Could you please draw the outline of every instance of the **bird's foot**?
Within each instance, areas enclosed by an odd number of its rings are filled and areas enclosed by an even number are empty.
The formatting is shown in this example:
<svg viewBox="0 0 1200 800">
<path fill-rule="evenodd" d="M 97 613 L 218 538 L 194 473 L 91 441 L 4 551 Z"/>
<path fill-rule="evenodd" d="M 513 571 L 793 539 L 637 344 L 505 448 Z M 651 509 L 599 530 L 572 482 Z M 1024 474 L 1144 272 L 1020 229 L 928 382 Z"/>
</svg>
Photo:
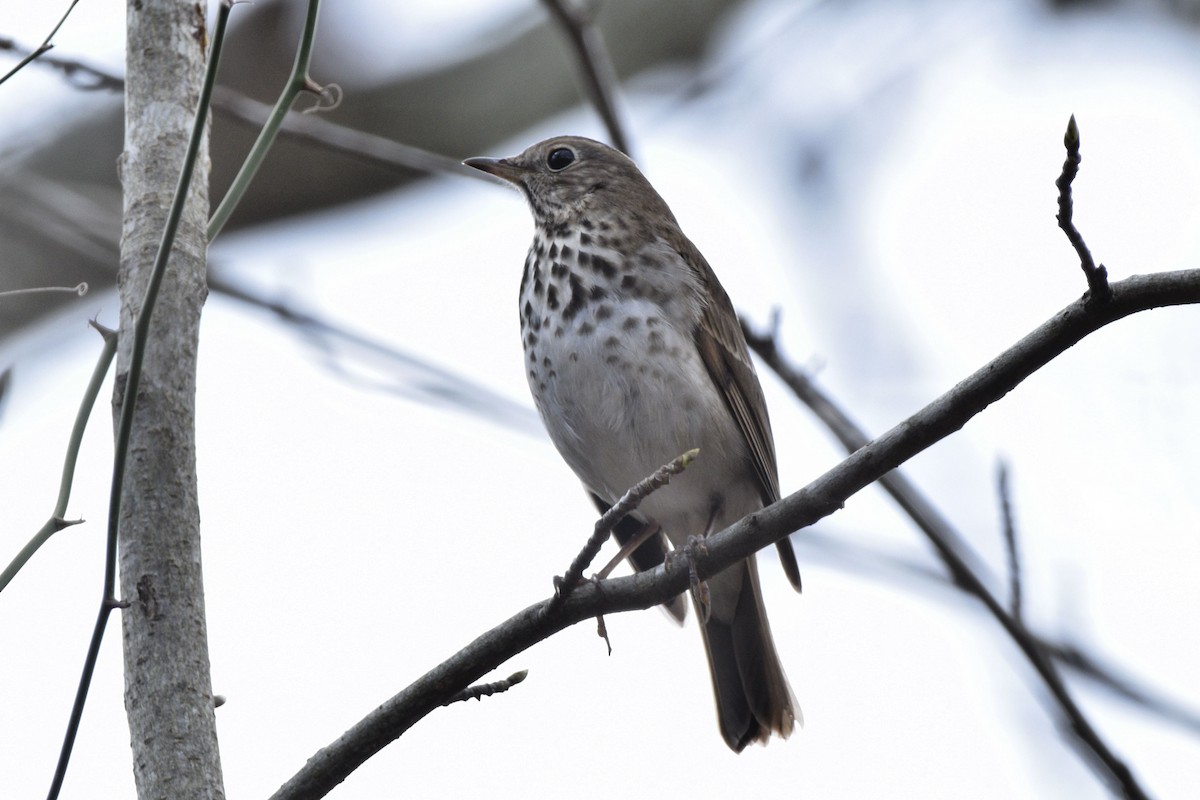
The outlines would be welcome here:
<svg viewBox="0 0 1200 800">
<path fill-rule="evenodd" d="M 707 582 L 699 577 L 696 567 L 696 554 L 707 555 L 707 547 L 704 537 L 694 536 L 689 536 L 686 545 L 667 554 L 666 559 L 668 566 L 673 559 L 681 554 L 686 557 L 689 572 L 690 588 L 701 624 L 706 624 L 710 617 L 711 609 L 710 594 Z"/>
</svg>

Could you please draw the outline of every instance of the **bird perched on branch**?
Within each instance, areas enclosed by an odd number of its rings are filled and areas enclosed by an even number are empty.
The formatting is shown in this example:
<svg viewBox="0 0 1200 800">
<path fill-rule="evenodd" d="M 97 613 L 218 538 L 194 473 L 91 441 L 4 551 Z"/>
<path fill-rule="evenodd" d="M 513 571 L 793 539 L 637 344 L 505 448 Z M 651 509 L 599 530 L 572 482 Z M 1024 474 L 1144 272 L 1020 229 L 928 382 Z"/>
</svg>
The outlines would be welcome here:
<svg viewBox="0 0 1200 800">
<path fill-rule="evenodd" d="M 779 498 L 776 458 L 765 401 L 732 305 L 706 260 L 681 230 L 666 203 L 627 156 L 599 142 L 580 137 L 558 137 L 535 144 L 514 158 L 468 158 L 464 163 L 517 186 L 527 199 L 537 226 L 520 285 L 519 313 L 529 387 L 549 436 L 602 511 L 616 502 L 630 487 L 685 451 L 698 447 L 700 456 L 685 472 L 648 497 L 614 531 L 622 543 L 647 538 L 629 557 L 636 570 L 660 565 L 670 551 L 723 528 Z M 800 714 L 776 651 L 761 594 L 756 561 L 753 556 L 709 579 L 706 593 L 693 590 L 712 677 L 721 733 L 729 747 L 739 752 L 750 742 L 766 742 L 773 733 L 787 738 Z M 789 540 L 777 546 L 790 581 L 799 591 L 801 581 Z M 678 597 L 668 608 L 681 622 L 685 607 Z"/>
</svg>

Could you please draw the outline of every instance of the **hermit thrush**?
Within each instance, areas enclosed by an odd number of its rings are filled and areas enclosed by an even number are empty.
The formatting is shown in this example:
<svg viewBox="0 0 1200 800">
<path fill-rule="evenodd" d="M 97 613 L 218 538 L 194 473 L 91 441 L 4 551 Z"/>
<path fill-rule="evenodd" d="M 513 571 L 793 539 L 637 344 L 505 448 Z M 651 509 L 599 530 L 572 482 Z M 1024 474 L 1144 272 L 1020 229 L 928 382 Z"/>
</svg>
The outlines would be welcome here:
<svg viewBox="0 0 1200 800">
<path fill-rule="evenodd" d="M 603 144 L 581 137 L 558 137 L 533 145 L 518 156 L 502 159 L 472 158 L 463 162 L 519 187 L 533 211 L 536 227 L 520 287 L 519 312 L 529 386 L 549 436 L 602 510 L 617 501 L 631 486 L 683 452 L 699 447 L 699 456 L 684 473 L 647 498 L 617 529 L 617 538 L 626 542 L 650 525 L 658 531 L 629 557 L 637 570 L 660 565 L 668 551 L 663 535 L 676 547 L 722 528 L 779 498 L 775 453 L 766 405 L 733 307 L 709 265 L 680 229 L 668 206 L 627 156 Z M 754 556 L 709 579 L 707 618 L 702 624 L 722 735 L 733 751 L 792 731 L 798 710 L 773 644 Z M 799 590 L 799 574 L 789 541 L 782 541 L 778 549 L 790 581 Z M 678 600 L 669 609 L 681 621 L 684 607 Z"/>
</svg>

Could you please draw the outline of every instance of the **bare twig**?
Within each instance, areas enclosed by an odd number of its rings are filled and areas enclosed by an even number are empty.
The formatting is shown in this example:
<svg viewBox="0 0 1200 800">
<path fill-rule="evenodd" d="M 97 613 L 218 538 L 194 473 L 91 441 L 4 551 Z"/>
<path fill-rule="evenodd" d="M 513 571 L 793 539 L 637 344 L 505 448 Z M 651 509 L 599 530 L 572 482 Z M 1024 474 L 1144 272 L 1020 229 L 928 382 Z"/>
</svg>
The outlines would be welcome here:
<svg viewBox="0 0 1200 800">
<path fill-rule="evenodd" d="M 603 41 L 588 12 L 573 0 L 542 0 L 545 6 L 564 32 L 577 58 L 588 97 L 602 118 L 614 147 L 632 157 L 629 140 L 616 108 L 615 96 L 616 74 Z"/>
<path fill-rule="evenodd" d="M 542 429 L 533 410 L 467 377 L 451 371 L 429 360 L 335 324 L 284 300 L 267 298 L 225 279 L 221 270 L 210 269 L 209 286 L 212 291 L 275 315 L 291 326 L 325 357 L 326 366 L 342 376 L 353 377 L 352 372 L 339 361 L 339 351 L 350 350 L 358 359 L 382 362 L 386 370 L 399 374 L 394 384 L 381 381 L 370 383 L 372 389 L 387 391 L 426 403 L 446 405 L 511 430 L 528 435 L 542 436 Z"/>
<path fill-rule="evenodd" d="M 1103 264 L 1097 266 L 1080 233 L 1073 223 L 1073 205 L 1071 185 L 1078 172 L 1079 165 L 1081 161 L 1079 132 L 1073 113 L 1070 118 L 1064 139 L 1067 155 L 1060 175 L 1056 182 L 1059 191 L 1057 220 L 1080 259 L 1080 264 L 1088 283 L 1090 297 L 1097 302 L 1104 302 L 1109 299 L 1111 292 L 1108 282 L 1106 269 Z"/>
<path fill-rule="evenodd" d="M 53 48 L 52 40 L 80 0 L 71 0 L 70 5 L 39 47 L 25 56 L 22 60 L 0 79 L 0 84 L 2 84 L 31 62 Z"/>
<path fill-rule="evenodd" d="M 301 92 L 307 91 L 322 94 L 324 89 L 309 76 L 308 71 L 315 42 L 316 29 L 319 12 L 319 0 L 308 0 L 305 20 L 292 70 L 286 83 L 268 119 L 226 193 L 211 216 L 207 229 L 207 237 L 210 242 L 216 238 L 241 200 L 263 162 L 292 104 Z"/>
<path fill-rule="evenodd" d="M 1119 673 L 1116 669 L 1101 662 L 1094 656 L 1071 644 L 1063 644 L 1042 640 L 1042 645 L 1046 652 L 1052 655 L 1064 665 L 1076 671 L 1082 676 L 1109 690 L 1124 699 L 1157 714 L 1196 735 L 1200 735 L 1200 714 L 1182 707 L 1179 703 L 1168 699 L 1158 693 L 1139 685 L 1136 681 Z"/>
<path fill-rule="evenodd" d="M 67 81 L 73 88 L 85 91 L 101 90 L 118 92 L 123 90 L 124 82 L 122 77 L 83 63 L 75 59 L 48 55 L 43 54 L 37 61 L 39 65 L 51 67 L 59 70 Z M 36 51 L 23 48 L 10 38 L 0 37 L 0 51 L 7 51 L 23 56 L 38 57 L 33 55 Z M 88 80 L 80 80 L 78 76 L 82 76 Z M 33 59 L 29 58 L 26 63 Z"/>
<path fill-rule="evenodd" d="M 663 466 L 628 490 L 617 503 L 610 507 L 595 524 L 594 531 L 583 549 L 576 557 L 562 577 L 555 580 L 555 594 L 546 608 L 548 614 L 555 612 L 580 582 L 583 572 L 597 555 L 615 526 L 628 514 L 635 510 L 646 497 L 669 482 L 671 477 L 684 471 L 699 454 L 699 449 L 693 449 L 679 456 Z"/>
<path fill-rule="evenodd" d="M 447 173 L 487 181 L 491 180 L 484 173 L 464 167 L 459 160 L 372 134 L 346 127 L 319 116 L 291 110 L 283 120 L 280 132 L 281 136 L 319 146 L 327 150 L 351 157 L 369 164 L 382 167 L 405 174 L 416 172 L 427 174 Z M 214 108 L 236 120 L 257 128 L 266 124 L 271 114 L 271 107 L 237 91 L 224 87 L 217 87 L 214 97 Z"/>
<path fill-rule="evenodd" d="M 83 520 L 69 521 L 64 519 L 73 484 L 76 463 L 84 432 L 101 387 L 110 367 L 117 348 L 117 337 L 115 332 L 93 322 L 93 326 L 103 335 L 103 345 L 92 375 L 79 406 L 68 442 L 60 480 L 59 492 L 53 510 L 45 523 L 0 575 L 0 592 L 4 589 L 32 556 L 54 533 L 70 525 L 77 524 Z M 7 369 L 0 377 L 0 390 L 8 373 Z"/>
<path fill-rule="evenodd" d="M 1085 336 L 1125 316 L 1156 307 L 1200 303 L 1200 269 L 1132 277 L 1112 284 L 1113 299 L 1103 306 L 1076 301 L 917 413 L 853 453 L 841 463 L 800 490 L 708 537 L 695 565 L 701 578 L 711 577 L 765 547 L 840 510 L 847 499 L 905 461 L 960 429 L 966 422 Z M 532 605 L 487 632 L 378 707 L 311 759 L 273 795 L 274 800 L 323 797 L 359 766 L 450 697 L 508 659 L 570 625 L 598 615 L 653 607 L 674 598 L 689 587 L 689 565 L 677 561 L 653 570 L 579 586 L 553 616 L 545 613 L 549 600 Z M 1127 767 L 1097 739 L 1114 787 L 1134 797 L 1145 796 Z M 1034 659 L 1044 664 L 1046 659 L 1034 645 Z M 1012 620 L 997 606 L 1002 619 Z"/>
<path fill-rule="evenodd" d="M 1200 736 L 1200 712 L 1187 708 L 1184 703 L 1140 682 L 1092 653 L 1072 643 L 1045 637 L 1031 631 L 1041 649 L 1063 667 L 1130 704 L 1157 716 L 1184 729 L 1190 734 Z M 807 559 L 824 558 L 831 568 L 876 579 L 891 580 L 918 580 L 937 586 L 949 586 L 962 593 L 963 588 L 952 582 L 945 571 L 932 569 L 923 562 L 903 556 L 881 552 L 826 531 L 811 529 L 797 544 L 802 548 L 801 555 Z"/>
<path fill-rule="evenodd" d="M 457 693 L 445 701 L 442 705 L 446 706 L 453 703 L 473 699 L 479 699 L 499 693 L 505 692 L 514 686 L 524 681 L 528 674 L 528 670 L 521 670 L 500 681 L 472 686 Z"/>
<path fill-rule="evenodd" d="M 1002 526 L 1007 551 L 1010 592 L 1010 605 L 1012 618 L 1023 625 L 1022 600 L 1022 584 L 1016 528 L 1011 503 L 1007 464 L 1000 460 L 997 470 L 997 492 L 1000 505 Z"/>
</svg>

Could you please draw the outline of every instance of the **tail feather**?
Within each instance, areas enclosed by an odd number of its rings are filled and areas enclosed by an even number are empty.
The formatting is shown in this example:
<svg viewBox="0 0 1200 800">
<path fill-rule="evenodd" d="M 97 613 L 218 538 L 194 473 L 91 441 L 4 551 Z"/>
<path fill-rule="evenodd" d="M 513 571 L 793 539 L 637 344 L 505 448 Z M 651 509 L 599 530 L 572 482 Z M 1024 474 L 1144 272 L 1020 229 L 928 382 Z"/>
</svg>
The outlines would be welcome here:
<svg viewBox="0 0 1200 800">
<path fill-rule="evenodd" d="M 751 742 L 765 743 L 774 732 L 785 739 L 792 733 L 796 721 L 802 719 L 776 651 L 762 599 L 755 561 L 752 557 L 718 577 L 725 580 L 738 579 L 737 575 L 729 576 L 729 571 L 743 570 L 733 615 L 713 613 L 703 628 L 705 646 L 711 671 L 721 733 L 731 749 L 739 753 Z"/>
</svg>

